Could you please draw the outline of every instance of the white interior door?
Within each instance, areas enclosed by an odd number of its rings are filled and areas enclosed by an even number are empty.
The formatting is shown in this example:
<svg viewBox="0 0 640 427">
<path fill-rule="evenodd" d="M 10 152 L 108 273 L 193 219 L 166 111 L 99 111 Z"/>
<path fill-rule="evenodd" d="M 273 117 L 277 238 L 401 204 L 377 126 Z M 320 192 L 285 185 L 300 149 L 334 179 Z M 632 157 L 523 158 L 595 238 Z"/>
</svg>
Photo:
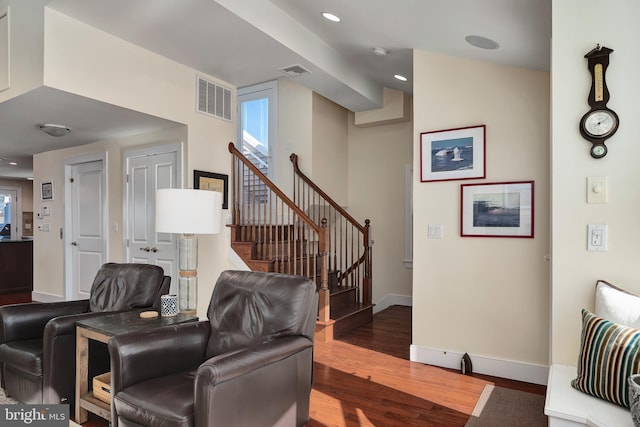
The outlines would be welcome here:
<svg viewBox="0 0 640 427">
<path fill-rule="evenodd" d="M 155 264 L 163 267 L 165 274 L 172 277 L 170 293 L 177 293 L 178 273 L 177 236 L 172 234 L 155 232 L 155 193 L 157 189 L 168 188 L 176 188 L 178 179 L 177 152 L 168 152 L 127 158 L 127 201 L 126 205 L 127 233 L 127 262 Z"/>
<path fill-rule="evenodd" d="M 98 270 L 106 260 L 106 247 L 107 237 L 105 218 L 106 193 L 103 160 L 89 162 L 71 165 L 70 176 L 70 193 L 71 227 L 70 233 L 71 261 L 72 299 L 88 299 L 93 281 Z"/>
</svg>

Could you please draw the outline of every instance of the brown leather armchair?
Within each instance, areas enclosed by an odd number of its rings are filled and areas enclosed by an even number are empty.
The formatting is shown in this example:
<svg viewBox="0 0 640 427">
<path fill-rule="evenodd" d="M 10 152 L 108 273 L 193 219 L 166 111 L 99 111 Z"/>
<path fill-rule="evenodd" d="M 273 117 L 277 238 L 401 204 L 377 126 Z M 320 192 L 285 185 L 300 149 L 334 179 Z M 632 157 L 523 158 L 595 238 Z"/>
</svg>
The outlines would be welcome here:
<svg viewBox="0 0 640 427">
<path fill-rule="evenodd" d="M 159 309 L 161 295 L 169 292 L 170 279 L 159 266 L 144 264 L 127 264 L 107 263 L 100 268 L 91 287 L 90 299 L 50 303 L 32 303 L 11 305 L 0 307 L 0 365 L 2 372 L 2 380 L 0 384 L 7 394 L 24 403 L 39 404 L 75 403 L 75 369 L 76 321 L 91 316 L 98 316 L 111 312 L 153 307 Z M 96 342 L 90 349 L 92 363 L 88 373 L 94 376 L 109 370 L 108 351 L 104 345 Z"/>
<path fill-rule="evenodd" d="M 312 384 L 313 350 L 318 301 L 316 285 L 306 278 L 273 273 L 238 271 L 224 271 L 215 285 L 208 309 L 208 320 L 118 335 L 110 339 L 108 344 L 111 361 L 112 422 L 114 427 L 144 426 L 192 426 L 255 427 L 281 425 L 302 426 L 309 420 L 309 400 Z"/>
</svg>

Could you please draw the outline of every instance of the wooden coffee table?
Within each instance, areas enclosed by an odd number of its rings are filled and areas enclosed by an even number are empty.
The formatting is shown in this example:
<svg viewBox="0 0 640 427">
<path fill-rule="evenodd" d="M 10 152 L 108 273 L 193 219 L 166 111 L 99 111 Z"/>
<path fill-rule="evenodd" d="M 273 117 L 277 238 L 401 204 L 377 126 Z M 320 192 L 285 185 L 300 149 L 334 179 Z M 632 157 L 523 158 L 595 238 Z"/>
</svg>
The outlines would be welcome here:
<svg viewBox="0 0 640 427">
<path fill-rule="evenodd" d="M 88 412 L 92 412 L 107 420 L 111 421 L 111 409 L 110 405 L 94 397 L 89 391 L 89 384 L 88 371 L 89 361 L 88 340 L 92 339 L 106 344 L 111 337 L 128 332 L 197 321 L 197 317 L 190 314 L 179 314 L 175 316 L 165 317 L 141 318 L 140 314 L 141 310 L 102 315 L 81 320 L 76 323 L 76 377 L 75 422 L 80 424 L 86 422 L 88 417 Z"/>
</svg>

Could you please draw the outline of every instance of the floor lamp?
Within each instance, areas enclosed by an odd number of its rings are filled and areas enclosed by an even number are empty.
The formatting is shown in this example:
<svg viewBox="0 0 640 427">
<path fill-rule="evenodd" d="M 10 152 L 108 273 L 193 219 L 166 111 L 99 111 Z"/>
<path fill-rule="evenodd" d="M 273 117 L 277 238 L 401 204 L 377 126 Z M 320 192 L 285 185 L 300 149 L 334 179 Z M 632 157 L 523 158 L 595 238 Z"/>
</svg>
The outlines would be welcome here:
<svg viewBox="0 0 640 427">
<path fill-rule="evenodd" d="M 197 267 L 198 249 L 197 234 L 219 234 L 221 229 L 222 193 L 213 191 L 189 189 L 159 189 L 156 193 L 156 232 L 173 233 L 179 233 L 179 269 L 178 292 L 179 310 L 184 313 L 195 314 L 197 310 Z"/>
</svg>

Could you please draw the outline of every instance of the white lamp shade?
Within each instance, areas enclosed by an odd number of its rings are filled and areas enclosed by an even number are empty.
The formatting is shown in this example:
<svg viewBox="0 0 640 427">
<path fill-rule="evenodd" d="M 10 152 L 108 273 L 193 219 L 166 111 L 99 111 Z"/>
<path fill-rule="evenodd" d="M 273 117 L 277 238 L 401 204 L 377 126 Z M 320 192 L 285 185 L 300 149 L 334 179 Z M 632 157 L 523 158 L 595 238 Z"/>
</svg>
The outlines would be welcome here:
<svg viewBox="0 0 640 427">
<path fill-rule="evenodd" d="M 158 189 L 156 193 L 156 232 L 191 234 L 218 234 L 221 230 L 222 202 L 222 193 L 213 191 L 190 189 Z"/>
</svg>

